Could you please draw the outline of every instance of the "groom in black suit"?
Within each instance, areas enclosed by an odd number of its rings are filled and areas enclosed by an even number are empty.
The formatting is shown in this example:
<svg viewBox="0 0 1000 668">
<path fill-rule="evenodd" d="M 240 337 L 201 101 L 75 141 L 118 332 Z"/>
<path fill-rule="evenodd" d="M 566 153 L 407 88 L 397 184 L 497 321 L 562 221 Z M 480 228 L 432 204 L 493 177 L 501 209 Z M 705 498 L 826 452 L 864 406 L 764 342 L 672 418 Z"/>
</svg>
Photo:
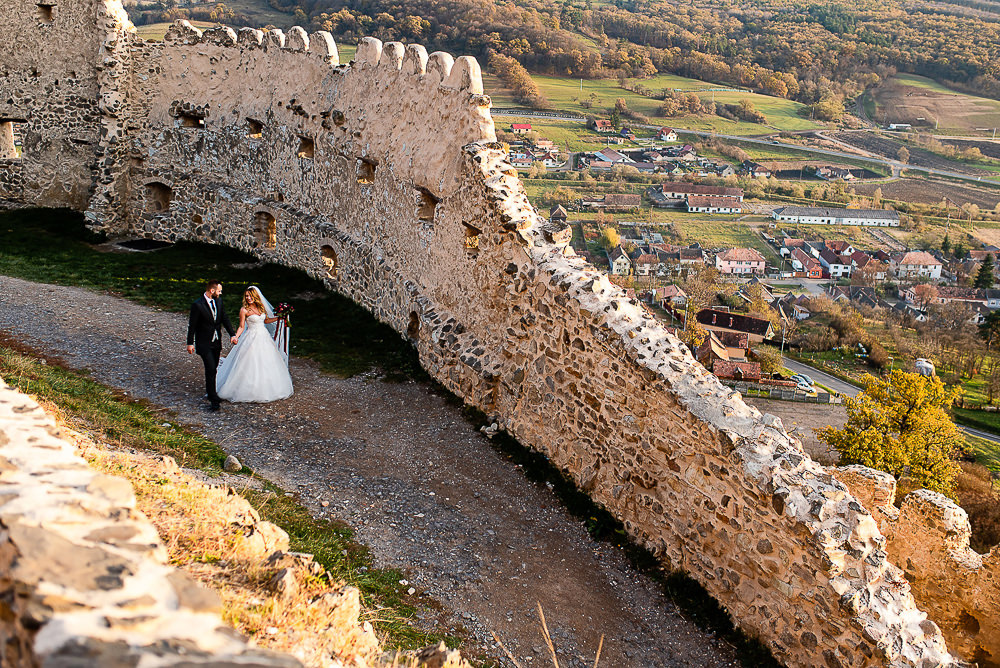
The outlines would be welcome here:
<svg viewBox="0 0 1000 668">
<path fill-rule="evenodd" d="M 187 350 L 189 354 L 197 353 L 204 361 L 207 394 L 212 410 L 217 411 L 220 407 L 220 399 L 216 391 L 216 375 L 222 348 L 221 337 L 221 329 L 224 325 L 231 338 L 231 343 L 235 344 L 237 340 L 231 323 L 225 312 L 221 298 L 222 286 L 218 280 L 207 282 L 205 293 L 194 302 L 191 307 L 187 336 Z"/>
</svg>

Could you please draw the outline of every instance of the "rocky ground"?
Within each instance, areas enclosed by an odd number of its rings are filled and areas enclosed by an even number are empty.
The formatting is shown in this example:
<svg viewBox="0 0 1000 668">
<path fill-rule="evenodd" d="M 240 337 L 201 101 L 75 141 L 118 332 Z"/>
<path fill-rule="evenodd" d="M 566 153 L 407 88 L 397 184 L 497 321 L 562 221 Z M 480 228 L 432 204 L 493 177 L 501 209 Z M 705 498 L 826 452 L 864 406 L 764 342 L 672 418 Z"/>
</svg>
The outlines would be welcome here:
<svg viewBox="0 0 1000 668">
<path fill-rule="evenodd" d="M 386 383 L 370 376 L 339 379 L 322 373 L 308 361 L 293 358 L 291 368 L 297 391 L 291 399 L 271 404 L 224 404 L 221 413 L 205 412 L 202 363 L 184 350 L 185 316 L 147 308 L 103 294 L 0 277 L 0 332 L 90 372 L 95 379 L 175 412 L 179 420 L 213 439 L 252 468 L 296 493 L 316 515 L 340 519 L 352 526 L 380 564 L 405 569 L 418 596 L 425 592 L 442 603 L 452 626 L 466 626 L 475 645 L 464 649 L 497 657 L 502 655 L 490 636 L 493 631 L 525 667 L 547 662 L 535 605 L 541 603 L 563 667 L 591 665 L 601 635 L 605 636 L 601 666 L 648 668 L 672 666 L 738 666 L 732 647 L 684 619 L 653 581 L 631 568 L 618 548 L 592 541 L 580 522 L 569 515 L 549 488 L 529 482 L 517 468 L 502 459 L 446 398 L 422 383 Z"/>
</svg>

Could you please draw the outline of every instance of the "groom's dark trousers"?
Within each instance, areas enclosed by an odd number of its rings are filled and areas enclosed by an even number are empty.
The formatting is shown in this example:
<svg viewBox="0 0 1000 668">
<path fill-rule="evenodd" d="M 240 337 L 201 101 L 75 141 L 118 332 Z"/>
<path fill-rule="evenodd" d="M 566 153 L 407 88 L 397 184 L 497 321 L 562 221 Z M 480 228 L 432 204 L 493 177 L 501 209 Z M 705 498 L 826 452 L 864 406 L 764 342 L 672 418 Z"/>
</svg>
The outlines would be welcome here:
<svg viewBox="0 0 1000 668">
<path fill-rule="evenodd" d="M 187 335 L 187 345 L 195 345 L 195 351 L 201 358 L 205 367 L 206 393 L 211 403 L 215 406 L 221 402 L 216 390 L 216 375 L 222 347 L 221 330 L 223 326 L 231 337 L 235 332 L 219 298 L 213 299 L 216 309 L 214 318 L 207 300 L 202 296 L 192 304 Z"/>
</svg>

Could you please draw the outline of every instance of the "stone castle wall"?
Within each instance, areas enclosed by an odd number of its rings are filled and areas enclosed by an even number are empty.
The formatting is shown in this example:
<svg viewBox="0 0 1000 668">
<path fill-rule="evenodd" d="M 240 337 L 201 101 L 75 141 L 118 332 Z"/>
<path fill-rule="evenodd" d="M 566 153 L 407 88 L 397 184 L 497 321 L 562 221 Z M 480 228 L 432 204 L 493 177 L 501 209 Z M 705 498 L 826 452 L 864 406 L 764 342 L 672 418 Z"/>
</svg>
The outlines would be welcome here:
<svg viewBox="0 0 1000 668">
<path fill-rule="evenodd" d="M 987 555 L 981 555 L 969 547 L 971 531 L 968 516 L 964 510 L 942 495 L 928 490 L 918 490 L 907 495 L 898 510 L 895 506 L 896 483 L 891 475 L 859 466 L 837 468 L 834 473 L 873 514 L 887 540 L 887 552 L 892 562 L 901 567 L 923 609 L 942 627 L 950 648 L 963 656 L 987 665 L 996 665 L 1000 656 L 1000 618 L 996 615 L 1000 607 L 1000 546 L 994 546 Z"/>
<path fill-rule="evenodd" d="M 153 525 L 135 508 L 135 496 L 128 480 L 96 473 L 59 434 L 58 428 L 37 403 L 0 381 L 0 653 L 3 666 L 123 666 L 127 665 L 190 666 L 301 667 L 294 657 L 251 648 L 220 620 L 221 600 L 188 575 L 168 565 L 166 551 Z M 274 536 L 284 532 L 271 526 Z"/>
<path fill-rule="evenodd" d="M 569 229 L 548 224 L 535 213 L 494 131 L 476 60 L 426 53 L 420 46 L 362 40 L 353 63 L 340 66 L 332 38 L 323 33 L 214 29 L 202 33 L 183 22 L 173 27 L 162 44 L 139 43 L 124 21 L 115 44 L 122 70 L 102 83 L 101 94 L 115 103 L 102 122 L 116 131 L 99 155 L 102 165 L 87 212 L 93 222 L 114 234 L 202 240 L 248 250 L 263 258 L 303 269 L 361 304 L 413 341 L 428 372 L 467 402 L 480 408 L 525 444 L 542 452 L 623 522 L 631 535 L 673 568 L 683 568 L 702 583 L 749 633 L 757 634 L 788 666 L 951 665 L 939 628 L 917 609 L 901 571 L 891 564 L 876 520 L 841 483 L 807 457 L 774 417 L 761 415 L 699 365 L 679 341 L 568 248 Z M 19 204 L 47 204 L 46 199 L 23 196 Z M 23 1 L 0 0 L 0 7 L 23 6 Z"/>
</svg>

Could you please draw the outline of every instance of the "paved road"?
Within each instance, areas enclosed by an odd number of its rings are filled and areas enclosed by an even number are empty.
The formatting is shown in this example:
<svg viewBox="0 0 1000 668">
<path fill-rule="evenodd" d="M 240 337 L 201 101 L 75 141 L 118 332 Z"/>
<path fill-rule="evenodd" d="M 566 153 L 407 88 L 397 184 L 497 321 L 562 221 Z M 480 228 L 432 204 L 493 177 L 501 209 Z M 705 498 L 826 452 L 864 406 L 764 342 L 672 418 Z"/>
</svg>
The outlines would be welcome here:
<svg viewBox="0 0 1000 668">
<path fill-rule="evenodd" d="M 797 373 L 804 373 L 814 380 L 846 396 L 855 397 L 862 390 L 858 386 L 851 384 L 812 367 L 784 357 L 783 362 L 786 367 Z M 994 434 L 962 425 L 958 425 L 964 432 L 970 435 L 1000 444 L 1000 435 Z"/>
<path fill-rule="evenodd" d="M 808 365 L 783 357 L 783 362 L 786 368 L 790 369 L 795 372 L 805 374 L 815 381 L 820 383 L 845 396 L 854 397 L 860 392 L 860 387 L 842 380 Z"/>
<path fill-rule="evenodd" d="M 778 146 L 820 155 L 864 161 L 889 167 L 895 175 L 903 169 L 977 183 L 996 184 L 989 180 L 984 182 L 982 176 L 973 176 L 957 172 L 913 165 L 895 160 L 865 156 L 852 153 L 819 148 L 785 144 L 772 139 L 763 139 L 746 136 L 741 136 L 694 130 L 674 128 L 678 134 L 689 134 L 703 137 L 746 142 L 770 146 Z M 493 110 L 493 116 L 511 115 L 526 116 L 538 116 L 529 111 L 511 110 Z M 546 114 L 542 117 L 552 120 L 581 122 L 582 118 L 574 116 L 563 116 Z M 657 129 L 661 126 L 637 124 L 632 124 L 632 127 Z"/>
</svg>

